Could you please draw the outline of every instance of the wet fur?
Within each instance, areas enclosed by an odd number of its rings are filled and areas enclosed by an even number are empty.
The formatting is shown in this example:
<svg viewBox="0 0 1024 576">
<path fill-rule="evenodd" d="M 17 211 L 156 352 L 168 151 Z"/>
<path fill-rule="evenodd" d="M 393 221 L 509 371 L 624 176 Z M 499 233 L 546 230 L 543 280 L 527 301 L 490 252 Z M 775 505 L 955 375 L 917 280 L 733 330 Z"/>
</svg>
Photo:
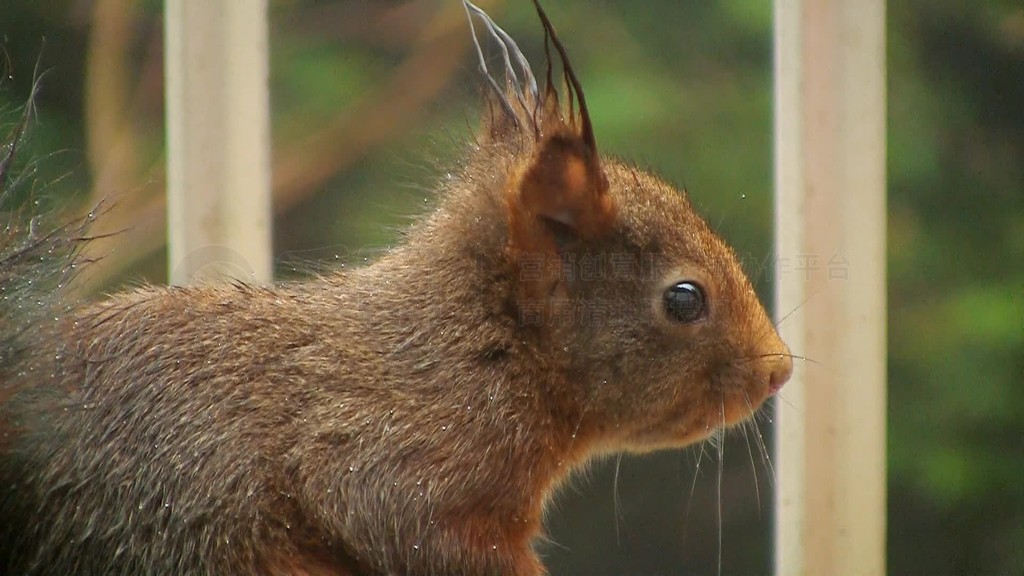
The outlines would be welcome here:
<svg viewBox="0 0 1024 576">
<path fill-rule="evenodd" d="M 456 178 L 441 186 L 439 208 L 413 227 L 404 243 L 370 266 L 270 288 L 233 284 L 178 288 L 147 286 L 60 314 L 31 314 L 32 338 L 20 341 L 18 358 L 0 369 L 4 393 L 0 483 L 0 565 L 10 573 L 226 574 L 539 575 L 545 572 L 531 545 L 541 535 L 544 504 L 570 473 L 598 454 L 684 446 L 750 414 L 788 372 L 786 351 L 728 246 L 712 232 L 679 191 L 630 165 L 599 156 L 580 87 L 565 60 L 573 106 L 558 102 L 553 87 L 519 102 L 512 91 L 492 102 L 493 116 Z M 701 324 L 678 325 L 665 318 L 658 305 L 668 282 L 694 278 L 707 288 L 712 308 Z M 542 17 L 550 41 L 566 57 L 550 23 Z M 3 264 L 0 286 L 19 283 Z"/>
</svg>

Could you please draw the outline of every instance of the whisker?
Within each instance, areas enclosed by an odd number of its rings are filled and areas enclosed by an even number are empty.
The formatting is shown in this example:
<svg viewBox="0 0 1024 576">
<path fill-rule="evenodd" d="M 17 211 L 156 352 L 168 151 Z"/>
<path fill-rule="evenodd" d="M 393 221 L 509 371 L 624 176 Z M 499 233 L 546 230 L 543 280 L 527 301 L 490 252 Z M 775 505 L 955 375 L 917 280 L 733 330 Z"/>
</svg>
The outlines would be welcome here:
<svg viewBox="0 0 1024 576">
<path fill-rule="evenodd" d="M 779 327 L 784 322 L 796 312 L 802 308 L 817 292 L 808 294 L 799 304 L 777 321 L 773 323 L 771 328 L 765 328 L 763 332 L 754 340 L 759 344 L 767 337 L 773 333 L 778 331 Z"/>
<path fill-rule="evenodd" d="M 752 472 L 754 478 L 755 494 L 759 520 L 761 517 L 761 504 L 758 478 L 753 456 L 753 452 L 751 445 L 750 438 L 748 434 L 748 428 L 751 424 L 751 420 L 745 420 L 741 428 L 745 440 Z M 749 410 L 753 410 L 748 396 L 744 393 L 746 405 Z"/>
<path fill-rule="evenodd" d="M 809 294 L 795 307 L 789 312 L 780 318 L 774 325 L 776 329 L 784 322 L 807 303 L 812 296 L 812 294 Z"/>
<path fill-rule="evenodd" d="M 772 352 L 774 353 L 768 353 L 751 356 L 746 356 L 737 358 L 737 361 L 751 361 L 774 356 L 788 357 L 793 359 L 823 367 L 824 364 L 810 358 L 794 354 L 788 353 Z"/>
<path fill-rule="evenodd" d="M 774 418 L 768 413 L 774 410 L 774 403 L 764 403 L 761 408 L 752 415 L 752 419 L 760 423 L 760 422 L 771 424 Z"/>
<path fill-rule="evenodd" d="M 707 439 L 700 441 L 700 450 L 697 455 L 696 464 L 688 498 L 685 515 L 683 534 L 683 542 L 685 543 L 688 531 L 690 513 L 692 506 L 696 483 L 700 474 L 700 470 L 707 443 Z"/>
<path fill-rule="evenodd" d="M 724 422 L 724 418 L 723 416 L 720 422 L 710 433 L 706 441 L 717 451 L 720 449 L 720 445 L 724 440 L 724 434 L 726 427 Z"/>
<path fill-rule="evenodd" d="M 567 552 L 571 552 L 571 549 L 567 546 L 553 539 L 550 535 L 542 533 L 536 537 L 538 543 L 547 546 L 554 546 L 562 550 Z"/>
<path fill-rule="evenodd" d="M 613 480 L 613 513 L 615 526 L 616 540 L 617 546 L 621 546 L 620 531 L 621 503 L 619 493 L 619 482 L 620 470 L 622 459 L 622 454 L 619 454 L 616 459 L 615 470 Z"/>
<path fill-rule="evenodd" d="M 723 526 L 722 507 L 722 490 L 724 467 L 724 455 L 725 413 L 725 398 L 723 392 L 720 402 L 720 425 L 714 434 L 719 438 L 717 447 L 718 451 L 718 461 L 716 489 L 717 495 L 717 514 L 718 528 L 717 549 L 717 572 L 718 576 L 722 575 Z"/>
<path fill-rule="evenodd" d="M 776 475 L 769 451 L 759 428 L 755 422 L 753 425 L 755 433 L 755 438 L 761 454 L 763 464 L 766 468 L 768 473 L 769 486 L 774 488 Z"/>
<path fill-rule="evenodd" d="M 759 335 L 754 339 L 757 344 L 760 344 L 764 339 L 777 332 L 780 325 L 808 302 L 812 295 L 808 295 L 805 299 L 792 310 L 777 321 L 763 329 Z"/>
<path fill-rule="evenodd" d="M 579 418 L 574 428 L 569 445 L 570 451 L 574 445 L 584 418 L 586 414 L 600 390 L 600 387 L 594 385 L 580 412 Z"/>
<path fill-rule="evenodd" d="M 783 395 L 781 390 L 776 392 L 775 396 L 778 400 L 782 402 L 791 409 L 792 409 L 799 414 L 802 414 L 802 411 L 795 405 L 791 402 Z"/>
<path fill-rule="evenodd" d="M 771 487 L 775 486 L 775 473 L 767 447 L 758 425 L 757 416 L 761 415 L 761 411 L 757 411 L 754 418 L 749 421 L 757 447 L 761 456 L 762 462 L 768 473 L 768 480 Z M 766 415 L 762 417 L 768 417 Z"/>
</svg>

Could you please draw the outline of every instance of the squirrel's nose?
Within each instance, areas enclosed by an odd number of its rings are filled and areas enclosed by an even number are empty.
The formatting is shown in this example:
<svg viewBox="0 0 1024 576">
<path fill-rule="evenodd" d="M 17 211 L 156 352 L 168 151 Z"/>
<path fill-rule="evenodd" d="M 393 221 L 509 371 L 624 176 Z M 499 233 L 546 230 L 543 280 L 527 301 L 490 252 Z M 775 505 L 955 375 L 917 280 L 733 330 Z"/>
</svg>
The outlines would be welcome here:
<svg viewBox="0 0 1024 576">
<path fill-rule="evenodd" d="M 779 391 L 790 378 L 793 370 L 793 365 L 791 355 L 787 353 L 780 353 L 771 356 L 771 370 L 769 380 L 769 394 L 772 395 Z"/>
</svg>

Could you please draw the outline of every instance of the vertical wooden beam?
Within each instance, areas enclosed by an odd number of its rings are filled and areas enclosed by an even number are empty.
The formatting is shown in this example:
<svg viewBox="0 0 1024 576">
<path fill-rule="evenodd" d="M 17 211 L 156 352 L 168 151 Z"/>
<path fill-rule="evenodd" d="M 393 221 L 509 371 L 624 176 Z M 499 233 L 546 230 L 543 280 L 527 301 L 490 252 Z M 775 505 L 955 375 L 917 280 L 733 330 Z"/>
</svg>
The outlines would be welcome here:
<svg viewBox="0 0 1024 576">
<path fill-rule="evenodd" d="M 168 161 L 169 267 L 172 284 L 185 284 L 200 276 L 225 274 L 249 282 L 268 283 L 272 277 L 267 0 L 165 0 L 165 52 Z"/>
<path fill-rule="evenodd" d="M 780 331 L 794 352 L 819 364 L 804 364 L 776 401 L 777 427 L 776 575 L 885 575 L 886 479 L 885 120 L 885 0 L 775 0 L 776 196 L 777 314 L 781 320 Z"/>
</svg>

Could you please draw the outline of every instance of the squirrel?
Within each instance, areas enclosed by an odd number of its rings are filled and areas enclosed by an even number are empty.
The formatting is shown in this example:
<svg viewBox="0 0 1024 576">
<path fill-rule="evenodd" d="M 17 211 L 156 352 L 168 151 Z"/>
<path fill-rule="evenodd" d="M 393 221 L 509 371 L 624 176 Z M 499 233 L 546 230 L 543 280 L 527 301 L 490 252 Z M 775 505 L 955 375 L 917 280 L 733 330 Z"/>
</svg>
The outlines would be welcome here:
<svg viewBox="0 0 1024 576">
<path fill-rule="evenodd" d="M 82 305 L 67 303 L 55 286 L 65 284 L 91 217 L 47 234 L 15 215 L 0 237 L 0 571 L 10 574 L 542 575 L 546 572 L 533 546 L 541 535 L 543 513 L 554 492 L 579 468 L 599 455 L 684 447 L 747 418 L 788 381 L 792 359 L 728 244 L 695 212 L 685 193 L 633 165 L 599 154 L 584 92 L 549 18 L 534 0 L 545 35 L 547 81 L 539 85 L 515 42 L 480 9 L 464 1 L 471 28 L 475 17 L 505 54 L 505 87 L 489 74 L 474 29 L 473 36 L 491 91 L 484 126 L 459 173 L 439 186 L 439 206 L 412 226 L 402 244 L 369 265 L 271 287 L 232 283 L 175 287 L 143 286 Z"/>
</svg>

